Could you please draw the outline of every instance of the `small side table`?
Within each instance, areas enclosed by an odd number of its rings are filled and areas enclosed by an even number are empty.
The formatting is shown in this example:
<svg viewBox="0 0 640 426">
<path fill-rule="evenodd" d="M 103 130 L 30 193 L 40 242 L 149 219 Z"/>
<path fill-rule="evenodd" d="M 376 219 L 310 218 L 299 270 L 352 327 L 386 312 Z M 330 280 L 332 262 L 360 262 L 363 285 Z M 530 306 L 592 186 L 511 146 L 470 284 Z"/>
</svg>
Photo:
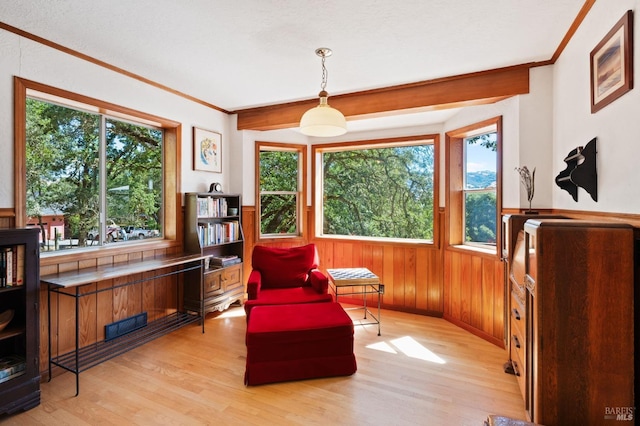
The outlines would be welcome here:
<svg viewBox="0 0 640 426">
<path fill-rule="evenodd" d="M 363 299 L 363 307 L 351 308 L 349 309 L 362 309 L 364 312 L 364 319 L 367 319 L 367 314 L 372 320 L 365 323 L 362 322 L 358 325 L 368 325 L 377 324 L 378 328 L 378 336 L 381 336 L 380 327 L 380 323 L 381 295 L 384 294 L 384 285 L 380 283 L 379 278 L 366 268 L 334 268 L 332 269 L 327 269 L 329 280 L 337 302 L 340 295 L 362 295 Z M 374 315 L 367 306 L 367 294 L 377 294 L 377 315 Z"/>
</svg>

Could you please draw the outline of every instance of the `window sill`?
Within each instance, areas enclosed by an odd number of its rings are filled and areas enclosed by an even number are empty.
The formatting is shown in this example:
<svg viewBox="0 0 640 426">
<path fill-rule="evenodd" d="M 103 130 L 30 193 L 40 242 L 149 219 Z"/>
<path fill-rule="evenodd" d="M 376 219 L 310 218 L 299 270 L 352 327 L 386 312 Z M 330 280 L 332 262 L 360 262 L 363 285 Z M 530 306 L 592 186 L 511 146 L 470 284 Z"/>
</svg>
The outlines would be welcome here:
<svg viewBox="0 0 640 426">
<path fill-rule="evenodd" d="M 482 257 L 486 257 L 490 258 L 495 259 L 499 258 L 498 251 L 497 247 L 492 247 L 491 249 L 474 246 L 469 245 L 465 245 L 459 244 L 461 245 L 451 245 L 447 247 L 447 250 L 451 251 L 467 253 L 471 253 L 481 255 Z"/>
<path fill-rule="evenodd" d="M 46 266 L 72 262 L 79 262 L 84 260 L 100 258 L 107 256 L 120 255 L 126 255 L 130 253 L 153 251 L 160 250 L 164 250 L 178 246 L 182 249 L 182 244 L 178 244 L 175 240 L 163 239 L 150 239 L 146 241 L 142 240 L 124 244 L 117 243 L 104 246 L 90 247 L 80 249 L 66 250 L 62 250 L 45 253 L 40 253 L 40 266 Z"/>
<path fill-rule="evenodd" d="M 315 239 L 320 240 L 354 241 L 359 242 L 371 242 L 381 244 L 387 244 L 385 243 L 394 244 L 418 245 L 431 246 L 435 246 L 432 240 L 411 239 L 391 238 L 380 238 L 370 237 L 352 236 L 332 235 L 330 236 L 325 235 L 321 236 L 316 236 Z"/>
<path fill-rule="evenodd" d="M 275 235 L 271 235 L 269 236 L 259 237 L 256 241 L 256 243 L 272 242 L 285 241 L 289 242 L 292 241 L 301 241 L 299 242 L 305 241 L 305 237 L 298 235 L 285 235 L 279 236 Z"/>
</svg>

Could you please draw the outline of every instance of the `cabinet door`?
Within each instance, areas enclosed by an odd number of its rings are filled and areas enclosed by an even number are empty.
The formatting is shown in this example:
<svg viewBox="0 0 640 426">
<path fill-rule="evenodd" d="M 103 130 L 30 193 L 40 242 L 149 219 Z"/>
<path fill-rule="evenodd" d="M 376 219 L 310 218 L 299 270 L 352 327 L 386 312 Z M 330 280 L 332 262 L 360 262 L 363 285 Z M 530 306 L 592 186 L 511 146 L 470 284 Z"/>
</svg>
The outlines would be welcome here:
<svg viewBox="0 0 640 426">
<path fill-rule="evenodd" d="M 224 291 L 227 292 L 232 290 L 240 286 L 241 286 L 241 269 L 239 265 L 235 265 L 225 269 L 222 273 L 222 283 L 224 287 Z"/>
<path fill-rule="evenodd" d="M 224 292 L 223 284 L 223 271 L 211 271 L 204 274 L 204 298 L 215 296 L 220 294 Z"/>
</svg>

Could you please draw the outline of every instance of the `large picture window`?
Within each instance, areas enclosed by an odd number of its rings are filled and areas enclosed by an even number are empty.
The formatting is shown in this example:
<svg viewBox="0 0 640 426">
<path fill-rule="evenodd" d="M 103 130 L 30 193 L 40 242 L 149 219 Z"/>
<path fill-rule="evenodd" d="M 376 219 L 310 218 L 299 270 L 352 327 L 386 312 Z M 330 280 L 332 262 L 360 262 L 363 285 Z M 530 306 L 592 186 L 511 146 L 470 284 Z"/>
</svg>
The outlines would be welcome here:
<svg viewBox="0 0 640 426">
<path fill-rule="evenodd" d="M 71 253 L 78 250 L 99 248 L 120 250 L 123 246 L 143 241 L 166 246 L 176 241 L 179 225 L 177 188 L 180 123 L 56 88 L 16 77 L 14 110 L 15 120 L 14 162 L 15 166 L 15 227 L 39 227 L 43 255 Z"/>
<path fill-rule="evenodd" d="M 159 238 L 162 233 L 160 215 L 162 203 L 162 130 L 29 97 L 26 103 L 26 133 L 27 207 L 28 225 L 40 227 L 43 232 L 42 251 L 51 251 L 148 238 Z"/>
<path fill-rule="evenodd" d="M 304 178 L 306 145 L 278 144 L 259 142 L 256 145 L 257 156 L 256 167 L 256 181 L 257 197 L 258 225 L 260 238 L 270 238 L 297 237 L 302 235 L 302 211 L 304 203 Z"/>
<path fill-rule="evenodd" d="M 317 236 L 348 238 L 387 239 L 433 242 L 435 230 L 435 205 L 437 198 L 436 166 L 437 162 L 436 136 L 423 136 L 411 138 L 398 138 L 381 141 L 369 141 L 344 145 L 319 145 L 314 147 L 314 158 L 316 163 L 315 230 Z"/>
</svg>

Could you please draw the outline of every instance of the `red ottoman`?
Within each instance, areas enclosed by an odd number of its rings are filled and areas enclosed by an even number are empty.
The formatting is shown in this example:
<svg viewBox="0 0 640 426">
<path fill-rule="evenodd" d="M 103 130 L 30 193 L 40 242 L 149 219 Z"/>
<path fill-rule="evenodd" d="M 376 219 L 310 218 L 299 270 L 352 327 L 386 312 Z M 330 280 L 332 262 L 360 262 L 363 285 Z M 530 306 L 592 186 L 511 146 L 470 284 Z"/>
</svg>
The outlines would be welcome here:
<svg viewBox="0 0 640 426">
<path fill-rule="evenodd" d="M 245 380 L 245 385 L 255 385 L 276 382 L 323 377 L 352 375 L 357 369 L 353 347 L 354 329 L 352 320 L 338 302 L 322 303 L 254 306 L 247 327 L 246 339 L 247 353 Z"/>
</svg>

